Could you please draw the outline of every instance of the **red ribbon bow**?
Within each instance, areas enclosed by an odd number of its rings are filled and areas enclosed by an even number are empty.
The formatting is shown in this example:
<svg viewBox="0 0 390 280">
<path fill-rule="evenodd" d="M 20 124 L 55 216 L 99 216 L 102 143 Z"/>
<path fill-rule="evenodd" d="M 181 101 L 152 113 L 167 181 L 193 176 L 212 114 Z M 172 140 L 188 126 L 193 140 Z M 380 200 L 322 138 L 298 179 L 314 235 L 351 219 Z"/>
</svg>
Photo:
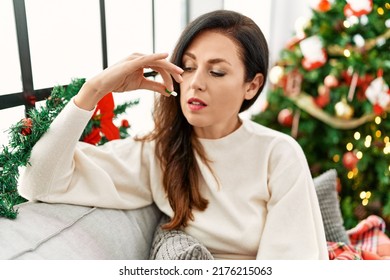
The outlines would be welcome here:
<svg viewBox="0 0 390 280">
<path fill-rule="evenodd" d="M 99 101 L 92 117 L 94 119 L 100 120 L 100 127 L 93 127 L 91 132 L 83 138 L 83 141 L 92 144 L 96 145 L 101 139 L 102 134 L 109 140 L 119 139 L 120 137 L 119 129 L 115 126 L 113 122 L 114 114 L 114 101 L 112 93 L 108 93 Z"/>
</svg>

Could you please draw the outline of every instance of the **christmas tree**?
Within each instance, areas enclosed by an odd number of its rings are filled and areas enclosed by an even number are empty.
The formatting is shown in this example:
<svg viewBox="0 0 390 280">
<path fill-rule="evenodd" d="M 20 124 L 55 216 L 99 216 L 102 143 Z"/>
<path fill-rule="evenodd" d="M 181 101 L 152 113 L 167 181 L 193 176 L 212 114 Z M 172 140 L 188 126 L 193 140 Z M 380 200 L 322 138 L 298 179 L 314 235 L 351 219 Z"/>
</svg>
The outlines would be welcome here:
<svg viewBox="0 0 390 280">
<path fill-rule="evenodd" d="M 27 117 L 23 118 L 9 129 L 9 143 L 0 150 L 0 217 L 5 217 L 13 219 L 17 217 L 17 210 L 14 206 L 26 200 L 18 194 L 17 188 L 19 173 L 19 167 L 23 167 L 28 165 L 32 148 L 39 139 L 49 128 L 51 123 L 54 119 L 62 110 L 65 106 L 78 92 L 86 79 L 75 79 L 66 87 L 59 86 L 55 87 L 49 97 L 45 102 L 44 106 L 30 110 Z M 138 100 L 131 101 L 115 106 L 112 93 L 108 93 L 97 105 L 92 117 L 81 135 L 80 140 L 95 145 L 101 145 L 113 139 L 125 138 L 129 136 L 128 130 L 130 127 L 128 120 L 124 119 L 117 125 L 113 124 L 113 120 L 125 112 L 129 108 L 139 103 Z"/>
<path fill-rule="evenodd" d="M 293 37 L 281 52 L 278 60 L 269 72 L 271 87 L 267 96 L 267 108 L 253 117 L 256 122 L 294 136 L 303 149 L 309 163 L 313 177 L 331 168 L 337 169 L 339 177 L 338 188 L 341 208 L 346 228 L 352 228 L 360 220 L 371 214 L 379 215 L 389 223 L 390 219 L 390 121 L 389 117 L 390 105 L 390 93 L 389 89 L 390 77 L 390 2 L 386 0 L 319 0 L 311 1 L 312 9 L 311 17 L 301 30 L 296 31 Z"/>
</svg>

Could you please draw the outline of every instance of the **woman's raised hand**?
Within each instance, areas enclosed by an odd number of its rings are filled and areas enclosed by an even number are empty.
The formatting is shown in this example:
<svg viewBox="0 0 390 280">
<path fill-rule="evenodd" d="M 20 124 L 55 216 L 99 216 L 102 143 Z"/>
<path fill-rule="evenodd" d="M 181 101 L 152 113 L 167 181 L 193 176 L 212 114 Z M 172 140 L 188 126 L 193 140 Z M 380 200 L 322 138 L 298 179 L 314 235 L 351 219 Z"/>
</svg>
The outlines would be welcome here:
<svg viewBox="0 0 390 280">
<path fill-rule="evenodd" d="M 74 100 L 78 107 L 88 110 L 92 110 L 100 99 L 109 92 L 122 92 L 140 89 L 145 89 L 158 92 L 166 96 L 170 96 L 165 90 L 173 91 L 173 83 L 172 76 L 178 83 L 182 83 L 182 79 L 181 75 L 184 70 L 166 60 L 169 54 L 163 53 L 145 55 L 136 53 L 131 55 L 123 60 L 109 67 L 94 77 L 86 81 Z M 144 77 L 144 68 L 149 68 L 157 72 L 161 75 L 163 82 L 158 82 Z"/>
</svg>

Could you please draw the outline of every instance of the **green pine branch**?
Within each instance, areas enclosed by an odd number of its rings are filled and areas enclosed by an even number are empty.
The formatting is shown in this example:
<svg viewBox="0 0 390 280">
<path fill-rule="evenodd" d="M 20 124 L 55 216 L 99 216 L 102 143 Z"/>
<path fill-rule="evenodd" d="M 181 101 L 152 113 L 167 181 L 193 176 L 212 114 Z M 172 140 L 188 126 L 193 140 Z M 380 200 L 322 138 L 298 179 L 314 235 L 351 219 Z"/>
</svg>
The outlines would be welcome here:
<svg viewBox="0 0 390 280">
<path fill-rule="evenodd" d="M 49 128 L 51 123 L 73 97 L 78 93 L 86 79 L 74 79 L 70 84 L 65 87 L 59 86 L 54 87 L 50 95 L 45 102 L 45 106 L 31 109 L 28 113 L 28 118 L 23 119 L 11 126 L 8 131 L 9 135 L 9 142 L 5 147 L 3 144 L 0 156 L 0 217 L 4 217 L 14 219 L 17 217 L 18 211 L 14 206 L 26 200 L 19 195 L 17 188 L 19 175 L 19 168 L 28 166 L 32 148 L 42 136 Z M 137 100 L 118 105 L 114 110 L 114 117 L 124 113 L 127 109 L 138 104 Z M 98 121 L 91 119 L 85 129 L 83 135 L 88 134 L 92 127 L 100 125 Z M 120 137 L 123 138 L 129 136 L 126 127 L 119 127 L 120 131 Z M 102 140 L 99 144 L 103 144 L 107 141 L 103 135 Z"/>
<path fill-rule="evenodd" d="M 73 96 L 76 95 L 85 81 L 84 79 L 74 79 L 72 83 L 65 88 L 60 86 L 54 87 L 50 97 L 46 100 L 45 105 L 39 108 L 33 108 L 28 113 L 31 123 L 31 127 L 26 127 L 26 119 L 21 120 L 14 125 L 9 130 L 9 142 L 7 146 L 3 145 L 0 157 L 0 216 L 13 219 L 17 217 L 17 210 L 13 207 L 24 200 L 18 193 L 17 188 L 19 173 L 19 167 L 28 166 L 32 148 L 41 137 L 48 129 L 52 121 L 61 111 Z M 24 129 L 31 130 L 24 134 L 22 132 Z"/>
</svg>

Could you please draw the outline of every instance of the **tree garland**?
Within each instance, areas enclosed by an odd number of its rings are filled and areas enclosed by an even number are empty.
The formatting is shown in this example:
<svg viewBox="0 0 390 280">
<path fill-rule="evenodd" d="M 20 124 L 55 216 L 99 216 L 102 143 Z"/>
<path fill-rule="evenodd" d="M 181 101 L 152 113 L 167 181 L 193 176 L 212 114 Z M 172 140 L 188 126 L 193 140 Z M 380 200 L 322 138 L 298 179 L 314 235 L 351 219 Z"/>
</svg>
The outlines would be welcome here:
<svg viewBox="0 0 390 280">
<path fill-rule="evenodd" d="M 9 128 L 9 141 L 7 146 L 3 146 L 0 155 L 0 217 L 15 219 L 19 211 L 14 206 L 26 200 L 19 195 L 17 188 L 19 175 L 19 168 L 28 166 L 32 148 L 48 129 L 51 123 L 62 110 L 72 97 L 76 95 L 85 81 L 85 79 L 74 79 L 70 84 L 65 87 L 59 86 L 54 87 L 50 95 L 45 102 L 45 106 L 31 109 L 28 113 L 28 117 L 24 118 Z M 130 126 L 128 121 L 125 118 L 118 127 L 112 124 L 112 120 L 119 115 L 124 113 L 128 108 L 138 104 L 139 100 L 130 101 L 114 107 L 112 94 L 108 94 L 108 99 L 102 100 L 98 105 L 93 116 L 87 125 L 80 139 L 81 140 L 96 145 L 101 145 L 110 140 L 117 138 L 125 138 L 129 136 L 128 130 Z M 108 130 L 102 129 L 102 119 L 111 125 L 110 132 L 117 130 L 116 137 L 108 137 Z M 94 137 L 90 137 L 93 133 Z"/>
</svg>

